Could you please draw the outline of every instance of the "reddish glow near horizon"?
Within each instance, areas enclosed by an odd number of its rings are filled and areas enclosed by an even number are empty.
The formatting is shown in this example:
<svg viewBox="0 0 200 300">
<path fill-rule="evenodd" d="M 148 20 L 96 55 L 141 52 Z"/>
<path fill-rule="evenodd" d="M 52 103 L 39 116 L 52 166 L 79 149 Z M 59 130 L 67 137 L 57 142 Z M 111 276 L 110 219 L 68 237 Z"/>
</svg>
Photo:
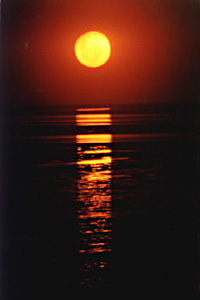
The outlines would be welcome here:
<svg viewBox="0 0 200 300">
<path fill-rule="evenodd" d="M 6 72 L 10 85 L 9 89 L 14 102 L 26 104 L 56 104 L 68 105 L 73 103 L 78 106 L 95 104 L 100 106 L 111 105 L 159 102 L 170 102 L 177 98 L 187 100 L 187 93 L 193 92 L 197 81 L 197 58 L 199 51 L 196 43 L 199 39 L 197 27 L 199 23 L 199 14 L 194 9 L 187 13 L 185 1 L 154 1 L 153 5 L 149 5 L 149 1 L 119 0 L 115 2 L 106 0 L 96 1 L 87 0 L 77 1 L 67 1 L 49 1 L 48 6 L 44 0 L 34 4 L 31 10 L 26 5 L 21 9 L 21 1 L 14 1 L 13 7 L 10 13 L 15 10 L 20 12 L 10 16 L 11 27 L 6 35 L 7 42 L 8 57 L 13 63 L 9 65 L 9 72 Z M 91 30 L 90 28 L 100 31 L 108 37 L 111 48 L 111 54 L 108 60 L 102 65 L 89 67 L 78 62 L 75 52 L 75 43 L 79 36 Z M 21 95 L 15 99 L 15 91 Z M 27 24 L 23 27 L 23 20 L 27 20 Z M 86 51 L 87 56 L 90 51 Z"/>
<path fill-rule="evenodd" d="M 110 56 L 111 52 L 111 48 L 110 43 L 107 37 L 102 33 L 95 31 L 91 31 L 85 33 L 78 38 L 75 44 L 74 50 L 77 58 L 80 63 L 87 67 L 92 68 L 96 68 L 101 66 L 105 64 L 108 60 Z"/>
</svg>

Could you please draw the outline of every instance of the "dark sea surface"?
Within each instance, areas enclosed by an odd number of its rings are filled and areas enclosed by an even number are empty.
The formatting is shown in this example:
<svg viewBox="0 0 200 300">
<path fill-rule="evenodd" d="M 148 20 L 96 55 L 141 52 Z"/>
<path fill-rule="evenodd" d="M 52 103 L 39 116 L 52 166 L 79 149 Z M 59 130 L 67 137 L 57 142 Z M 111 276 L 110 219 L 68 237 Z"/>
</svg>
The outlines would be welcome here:
<svg viewBox="0 0 200 300">
<path fill-rule="evenodd" d="M 114 296 L 120 295 L 127 299 L 198 299 L 199 222 L 198 183 L 198 112 L 175 106 L 146 106 L 101 108 L 49 107 L 30 108 L 9 112 L 6 123 L 4 181 L 6 201 L 5 206 L 5 280 L 6 300 L 41 299 L 69 299 L 71 292 L 87 296 L 100 296 L 110 299 Z"/>
</svg>

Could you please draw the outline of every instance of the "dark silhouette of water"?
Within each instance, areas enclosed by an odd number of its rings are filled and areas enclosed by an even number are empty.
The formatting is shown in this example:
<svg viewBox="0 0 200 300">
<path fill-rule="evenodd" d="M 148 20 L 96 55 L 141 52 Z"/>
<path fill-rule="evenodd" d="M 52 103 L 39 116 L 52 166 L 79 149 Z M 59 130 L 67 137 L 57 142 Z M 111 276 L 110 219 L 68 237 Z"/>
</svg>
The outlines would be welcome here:
<svg viewBox="0 0 200 300">
<path fill-rule="evenodd" d="M 5 140 L 5 154 L 4 179 L 6 199 L 5 244 L 5 280 L 7 284 L 7 299 L 47 299 L 51 297 L 61 297 L 66 298 L 69 292 L 80 293 L 85 296 L 98 294 L 104 296 L 120 295 L 156 299 L 196 299 L 198 295 L 198 211 L 198 173 L 197 160 L 198 144 L 196 138 L 195 114 L 187 111 L 143 110 L 134 109 L 127 111 L 117 108 L 87 109 L 49 108 L 34 110 L 28 113 L 11 113 L 7 125 L 7 136 Z"/>
</svg>

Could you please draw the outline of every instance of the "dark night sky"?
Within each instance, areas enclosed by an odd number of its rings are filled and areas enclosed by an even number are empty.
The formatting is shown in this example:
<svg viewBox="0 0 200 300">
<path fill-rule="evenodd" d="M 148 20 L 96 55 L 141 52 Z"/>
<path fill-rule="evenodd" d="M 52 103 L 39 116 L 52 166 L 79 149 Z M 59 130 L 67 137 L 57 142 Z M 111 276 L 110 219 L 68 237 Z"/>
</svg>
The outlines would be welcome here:
<svg viewBox="0 0 200 300">
<path fill-rule="evenodd" d="M 125 102 L 129 103 L 146 102 L 189 101 L 197 99 L 200 93 L 199 77 L 200 73 L 200 1 L 165 1 L 129 0 L 70 0 L 66 1 L 56 0 L 7 0 L 2 2 L 3 18 L 5 79 L 8 94 L 6 101 L 18 104 L 90 104 L 94 103 L 99 105 Z M 107 35 L 111 42 L 112 52 L 111 58 L 108 63 L 97 69 L 90 69 L 79 64 L 75 57 L 73 48 L 76 38 L 81 34 L 90 30 L 101 31 Z"/>
</svg>

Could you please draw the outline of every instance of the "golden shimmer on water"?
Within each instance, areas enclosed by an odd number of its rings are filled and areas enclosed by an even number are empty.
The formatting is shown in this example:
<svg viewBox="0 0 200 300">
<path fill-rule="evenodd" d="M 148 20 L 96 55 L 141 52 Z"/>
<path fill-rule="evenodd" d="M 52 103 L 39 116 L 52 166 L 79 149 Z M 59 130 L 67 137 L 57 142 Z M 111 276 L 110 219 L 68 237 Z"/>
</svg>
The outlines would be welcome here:
<svg viewBox="0 0 200 300">
<path fill-rule="evenodd" d="M 94 112 L 101 111 L 110 111 L 110 108 L 106 107 L 108 108 L 79 108 L 75 110 L 78 112 L 84 112 L 87 111 L 85 112 L 96 111 Z"/>
<path fill-rule="evenodd" d="M 107 133 L 100 133 L 97 132 L 93 133 L 76 134 L 77 153 L 78 183 L 77 181 L 78 195 L 77 199 L 78 207 L 79 229 L 81 237 L 81 241 L 79 249 L 79 253 L 87 256 L 81 268 L 83 277 L 81 283 L 84 286 L 99 286 L 101 283 L 101 275 L 94 280 L 92 274 L 93 272 L 101 269 L 110 268 L 109 264 L 104 256 L 100 259 L 92 255 L 99 254 L 104 255 L 110 253 L 112 250 L 111 244 L 112 224 L 112 213 L 111 202 L 112 198 L 111 189 L 111 185 L 112 173 L 111 175 L 112 154 L 111 145 L 112 139 L 112 135 Z M 99 123 L 98 125 L 111 124 L 111 118 L 109 114 L 94 114 L 95 109 L 90 109 L 89 111 L 85 110 L 80 114 L 80 109 L 76 118 L 80 133 L 82 126 L 88 126 L 92 123 L 93 125 Z M 88 114 L 90 110 L 92 114 Z"/>
<path fill-rule="evenodd" d="M 76 143 L 79 144 L 83 144 L 98 143 L 102 144 L 107 143 L 111 143 L 112 141 L 112 135 L 110 134 L 81 134 L 76 136 Z"/>
<path fill-rule="evenodd" d="M 76 124 L 79 126 L 96 126 L 111 125 L 111 115 L 109 114 L 80 114 L 76 115 Z"/>
<path fill-rule="evenodd" d="M 111 251 L 109 243 L 111 239 L 111 167 L 112 159 L 110 155 L 111 151 L 110 147 L 105 145 L 102 150 L 102 145 L 96 145 L 94 146 L 89 144 L 77 147 L 77 152 L 78 156 L 77 163 L 79 171 L 78 190 L 78 198 L 79 208 L 78 213 L 80 221 L 80 231 L 83 237 L 83 242 L 79 253 L 94 253 L 98 252 Z"/>
</svg>

